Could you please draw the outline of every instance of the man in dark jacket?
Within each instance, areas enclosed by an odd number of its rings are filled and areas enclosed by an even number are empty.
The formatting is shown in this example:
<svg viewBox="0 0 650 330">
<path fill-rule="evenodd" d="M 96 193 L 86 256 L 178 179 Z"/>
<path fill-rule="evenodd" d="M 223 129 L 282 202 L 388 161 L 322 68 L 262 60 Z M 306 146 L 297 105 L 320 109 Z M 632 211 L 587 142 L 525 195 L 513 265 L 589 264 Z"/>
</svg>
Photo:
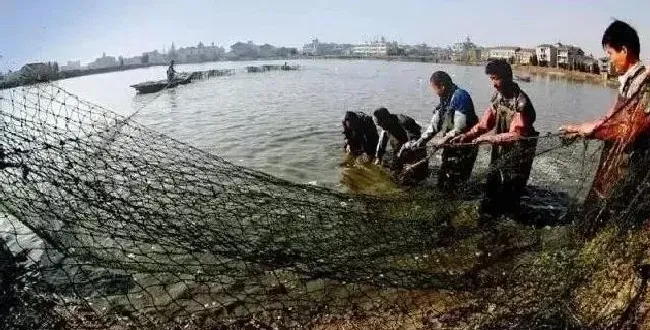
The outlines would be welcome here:
<svg viewBox="0 0 650 330">
<path fill-rule="evenodd" d="M 384 161 L 384 157 L 389 143 L 393 152 L 392 162 L 389 166 L 398 176 L 407 165 L 417 163 L 426 157 L 426 149 L 422 148 L 402 152 L 398 158 L 398 154 L 404 145 L 410 141 L 415 141 L 421 137 L 421 126 L 412 118 L 408 116 L 400 114 L 397 115 L 391 114 L 386 108 L 382 107 L 373 112 L 373 116 L 376 124 L 382 129 L 376 151 L 375 158 L 375 163 L 380 164 Z M 425 179 L 428 175 L 428 162 L 420 162 L 416 168 L 410 170 L 407 177 L 402 178 L 403 183 L 414 183 Z"/>
<path fill-rule="evenodd" d="M 347 111 L 342 122 L 343 126 L 343 134 L 345 135 L 344 146 L 346 152 L 356 157 L 365 154 L 372 159 L 375 155 L 379 139 L 377 128 L 372 117 L 362 112 L 355 112 Z"/>
</svg>

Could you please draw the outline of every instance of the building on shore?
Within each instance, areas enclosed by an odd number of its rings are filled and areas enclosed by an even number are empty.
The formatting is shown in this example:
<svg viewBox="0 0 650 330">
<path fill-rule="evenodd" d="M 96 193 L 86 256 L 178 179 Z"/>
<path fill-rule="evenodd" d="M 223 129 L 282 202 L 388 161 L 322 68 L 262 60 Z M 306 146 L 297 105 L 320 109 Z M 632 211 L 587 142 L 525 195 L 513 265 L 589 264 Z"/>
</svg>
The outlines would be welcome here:
<svg viewBox="0 0 650 330">
<path fill-rule="evenodd" d="M 605 74 L 612 75 L 614 74 L 613 67 L 608 57 L 602 57 L 598 59 L 598 67 L 601 74 Z"/>
<path fill-rule="evenodd" d="M 499 46 L 490 48 L 488 58 L 490 60 L 497 59 L 501 59 L 511 62 L 509 63 L 514 63 L 516 54 L 520 47 L 514 46 Z"/>
<path fill-rule="evenodd" d="M 137 65 L 142 63 L 142 56 L 133 56 L 135 57 L 125 58 L 124 59 L 124 65 L 126 66 L 133 65 Z"/>
<path fill-rule="evenodd" d="M 302 48 L 302 54 L 308 56 L 325 56 L 350 55 L 354 47 L 353 45 L 349 44 L 325 43 L 321 43 L 317 38 L 312 40 L 312 43 L 304 44 Z"/>
<path fill-rule="evenodd" d="M 515 57 L 515 63 L 522 65 L 531 65 L 533 60 L 533 58 L 536 54 L 536 50 L 535 49 L 525 48 L 518 48 L 520 49 L 516 50 Z"/>
<path fill-rule="evenodd" d="M 498 59 L 502 59 L 507 61 L 512 64 L 516 64 L 527 65 L 531 64 L 532 57 L 535 56 L 535 49 L 524 48 L 517 46 L 499 46 L 495 47 L 486 48 L 483 52 L 481 59 L 484 61 Z"/>
<path fill-rule="evenodd" d="M 118 66 L 118 62 L 115 57 L 111 56 L 106 56 L 106 53 L 103 53 L 103 56 L 88 64 L 88 68 L 91 69 L 100 69 L 116 67 Z"/>
<path fill-rule="evenodd" d="M 454 61 L 464 63 L 477 62 L 481 60 L 483 52 L 481 48 L 471 41 L 469 36 L 462 42 L 456 43 L 452 46 L 451 51 L 451 59 Z"/>
<path fill-rule="evenodd" d="M 544 67 L 557 67 L 557 60 L 558 50 L 556 46 L 549 44 L 543 44 L 536 47 L 536 54 L 539 66 Z"/>
<path fill-rule="evenodd" d="M 158 52 L 158 50 L 148 52 L 144 52 L 141 57 L 142 63 L 145 64 L 164 64 L 168 62 L 167 57 L 164 55 Z"/>
<path fill-rule="evenodd" d="M 582 56 L 579 60 L 579 66 L 578 66 L 581 71 L 592 73 L 597 73 L 599 72 L 599 68 L 598 61 L 594 57 L 590 55 L 591 56 Z"/>
<path fill-rule="evenodd" d="M 319 52 L 319 41 L 316 37 L 315 39 L 313 39 L 311 43 L 305 44 L 303 46 L 302 50 L 302 54 L 305 55 L 312 56 L 319 55 L 318 50 Z"/>
<path fill-rule="evenodd" d="M 580 60 L 584 55 L 584 51 L 580 48 L 576 46 L 570 45 L 564 45 L 558 42 L 557 47 L 557 67 L 562 69 L 573 70 L 580 65 Z"/>
<path fill-rule="evenodd" d="M 225 53 L 225 49 L 212 43 L 208 46 L 206 46 L 200 41 L 196 47 L 182 47 L 177 50 L 175 49 L 175 45 L 172 43 L 171 49 L 167 55 L 167 61 L 172 59 L 180 63 L 193 63 L 211 61 L 215 61 L 223 57 Z M 260 46 L 260 51 L 264 51 L 265 48 L 271 48 L 272 46 L 268 45 Z M 272 48 L 270 51 L 274 51 Z"/>
<path fill-rule="evenodd" d="M 388 46 L 386 42 L 382 40 L 383 41 L 376 41 L 359 45 L 354 46 L 352 49 L 352 54 L 356 55 L 365 56 L 388 56 Z"/>
<path fill-rule="evenodd" d="M 76 60 L 78 61 L 67 61 L 67 65 L 63 66 L 60 67 L 60 71 L 63 72 L 65 71 L 80 70 L 82 69 L 80 60 Z"/>
</svg>

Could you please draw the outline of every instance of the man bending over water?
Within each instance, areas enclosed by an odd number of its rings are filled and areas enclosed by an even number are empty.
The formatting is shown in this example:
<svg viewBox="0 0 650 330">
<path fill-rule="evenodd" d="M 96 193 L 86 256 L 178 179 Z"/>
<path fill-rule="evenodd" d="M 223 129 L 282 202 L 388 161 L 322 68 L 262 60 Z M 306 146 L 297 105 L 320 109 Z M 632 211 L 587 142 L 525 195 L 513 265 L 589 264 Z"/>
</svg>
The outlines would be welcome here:
<svg viewBox="0 0 650 330">
<path fill-rule="evenodd" d="M 456 136 L 466 132 L 478 122 L 472 99 L 468 92 L 454 84 L 451 77 L 444 71 L 436 71 L 430 78 L 430 84 L 435 94 L 439 96 L 440 102 L 433 112 L 433 116 L 427 129 L 418 140 L 407 143 L 404 148 L 412 150 L 424 147 L 438 133 L 444 136 L 438 145 L 443 145 Z M 438 179 L 438 187 L 443 188 L 452 188 L 468 180 L 472 171 L 477 155 L 478 148 L 474 145 L 464 147 L 444 147 L 442 154 L 442 161 Z"/>
<path fill-rule="evenodd" d="M 381 165 L 389 142 L 393 152 L 393 159 L 392 163 L 389 167 L 397 174 L 401 174 L 406 165 L 416 163 L 426 158 L 426 149 L 423 148 L 403 153 L 398 157 L 398 153 L 407 142 L 418 140 L 421 136 L 421 126 L 416 123 L 414 119 L 408 116 L 400 114 L 397 115 L 391 114 L 386 108 L 382 107 L 374 111 L 373 116 L 376 124 L 382 129 L 377 147 L 375 163 Z M 425 179 L 428 175 L 428 162 L 425 161 L 418 164 L 416 168 L 411 169 L 407 177 L 403 178 L 403 183 L 413 183 Z"/>
<path fill-rule="evenodd" d="M 343 134 L 345 135 L 344 146 L 346 152 L 356 157 L 364 154 L 371 159 L 374 158 L 379 139 L 377 128 L 372 117 L 362 112 L 355 112 L 347 111 L 342 122 L 343 126 Z"/>
</svg>

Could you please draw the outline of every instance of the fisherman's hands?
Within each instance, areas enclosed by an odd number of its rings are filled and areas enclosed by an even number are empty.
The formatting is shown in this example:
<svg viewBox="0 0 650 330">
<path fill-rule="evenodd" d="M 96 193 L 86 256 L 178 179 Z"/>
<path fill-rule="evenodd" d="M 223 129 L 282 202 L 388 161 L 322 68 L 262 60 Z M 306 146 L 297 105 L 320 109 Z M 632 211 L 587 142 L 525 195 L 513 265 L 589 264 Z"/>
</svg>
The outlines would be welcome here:
<svg viewBox="0 0 650 330">
<path fill-rule="evenodd" d="M 409 150 L 413 150 L 421 147 L 420 144 L 420 140 L 411 140 L 404 143 L 404 144 L 401 149 L 401 151 Z"/>
<path fill-rule="evenodd" d="M 471 137 L 466 134 L 461 134 L 457 136 L 450 139 L 448 143 L 455 144 L 467 143 L 471 141 Z"/>
<path fill-rule="evenodd" d="M 596 127 L 593 123 L 584 123 L 586 124 L 568 125 L 564 125 L 559 128 L 560 133 L 562 133 L 566 136 L 570 138 L 575 138 L 580 136 L 585 137 L 592 135 Z"/>
<path fill-rule="evenodd" d="M 441 140 L 436 143 L 436 147 L 444 146 L 444 145 L 448 144 L 453 140 L 454 136 L 454 135 L 449 134 L 451 135 L 448 135 L 444 136 Z"/>
<path fill-rule="evenodd" d="M 484 135 L 477 138 L 473 141 L 473 143 L 478 144 L 493 144 L 497 142 L 497 141 L 494 135 Z"/>
</svg>

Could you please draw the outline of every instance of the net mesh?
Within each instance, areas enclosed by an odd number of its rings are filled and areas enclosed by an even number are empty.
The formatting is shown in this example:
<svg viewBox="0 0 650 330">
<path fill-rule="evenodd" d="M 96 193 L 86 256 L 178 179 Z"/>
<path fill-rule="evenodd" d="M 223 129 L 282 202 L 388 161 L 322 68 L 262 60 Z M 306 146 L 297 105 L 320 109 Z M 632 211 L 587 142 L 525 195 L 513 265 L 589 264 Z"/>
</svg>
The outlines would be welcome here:
<svg viewBox="0 0 650 330">
<path fill-rule="evenodd" d="M 471 179 L 453 194 L 440 192 L 431 185 L 401 190 L 383 170 L 350 159 L 342 169 L 342 180 L 351 191 L 346 193 L 289 182 L 240 166 L 149 129 L 48 83 L 2 91 L 0 110 L 0 232 L 3 241 L 0 262 L 0 322 L 10 329 L 424 329 L 437 327 L 495 329 L 642 327 L 650 322 L 646 316 L 647 234 L 642 230 L 629 232 L 610 225 L 593 237 L 583 238 L 573 224 L 589 188 L 602 150 L 598 142 L 568 142 L 552 135 L 537 140 L 536 158 L 517 219 L 503 218 L 487 225 L 479 223 L 477 211 L 486 177 L 514 166 L 525 156 L 516 148 L 491 165 L 487 148 L 482 146 Z M 431 166 L 434 173 L 440 162 L 432 157 Z"/>
</svg>

